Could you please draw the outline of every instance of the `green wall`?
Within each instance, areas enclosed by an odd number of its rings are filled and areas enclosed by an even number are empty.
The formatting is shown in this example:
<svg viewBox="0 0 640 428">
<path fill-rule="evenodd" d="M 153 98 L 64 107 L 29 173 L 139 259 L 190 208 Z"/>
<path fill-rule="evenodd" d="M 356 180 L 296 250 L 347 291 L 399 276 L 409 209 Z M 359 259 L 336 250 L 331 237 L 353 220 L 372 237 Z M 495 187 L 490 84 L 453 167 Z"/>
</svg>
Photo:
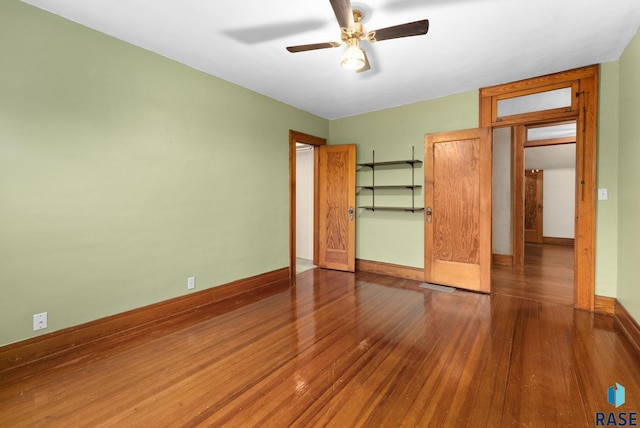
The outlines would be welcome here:
<svg viewBox="0 0 640 428">
<path fill-rule="evenodd" d="M 330 144 L 356 143 L 358 147 L 358 162 L 370 161 L 374 149 L 377 160 L 403 159 L 411 156 L 411 147 L 415 145 L 416 157 L 422 161 L 424 134 L 478 127 L 478 91 L 474 91 L 366 114 L 331 121 Z M 602 65 L 601 73 L 598 162 L 598 187 L 608 187 L 610 200 L 598 202 L 596 257 L 596 295 L 616 297 L 617 277 L 617 233 L 618 91 L 618 61 Z M 358 210 L 356 258 L 423 268 L 424 243 L 423 214 Z M 377 184 L 391 184 L 402 183 L 409 175 L 402 172 L 395 172 L 389 176 L 376 175 Z M 394 197 L 376 196 L 376 201 L 389 201 L 389 205 L 402 205 L 407 198 L 399 195 L 401 191 L 393 191 Z M 371 178 L 369 172 L 359 172 L 357 177 L 360 184 L 369 184 Z M 358 204 L 369 204 L 369 191 L 361 191 L 358 197 Z M 423 207 L 422 193 L 418 193 L 415 201 Z M 423 169 L 416 171 L 416 180 L 422 179 Z"/>
<path fill-rule="evenodd" d="M 600 73 L 599 110 L 597 156 L 597 188 L 607 188 L 609 199 L 605 201 L 597 201 L 596 224 L 596 295 L 612 297 L 616 297 L 617 278 L 618 212 L 618 138 L 619 128 L 618 124 L 619 106 L 619 61 L 601 64 Z"/>
<path fill-rule="evenodd" d="M 330 122 L 91 30 L 14 0 L 0 1 L 0 231 L 0 345 L 28 338 L 185 294 L 187 276 L 196 275 L 198 290 L 288 266 L 288 130 L 292 129 L 328 138 Z M 32 314 L 48 311 L 49 329 L 32 332 Z"/>
<path fill-rule="evenodd" d="M 371 161 L 373 149 L 377 160 L 410 158 L 413 145 L 416 157 L 422 161 L 424 134 L 478 127 L 478 91 L 473 91 L 330 122 L 18 2 L 7 0 L 0 3 L 0 199 L 0 346 L 20 340 L 186 294 L 186 277 L 196 275 L 198 290 L 284 267 L 288 265 L 288 129 L 330 138 L 331 144 L 357 143 L 359 162 Z M 596 265 L 596 294 L 619 298 L 636 319 L 640 319 L 640 288 L 635 281 L 640 274 L 635 255 L 640 233 L 635 214 L 640 208 L 638 164 L 640 160 L 640 124 L 635 117 L 640 107 L 640 39 L 637 35 L 621 60 L 602 65 L 598 157 L 598 187 L 608 187 L 610 200 L 598 202 Z M 356 256 L 363 259 L 417 267 L 423 267 L 423 214 L 358 210 Z M 378 184 L 404 183 L 411 178 L 409 169 L 386 169 L 375 176 Z M 379 193 L 377 203 L 410 204 L 410 192 Z M 31 329 L 33 313 L 48 311 L 50 328 L 34 334 Z M 359 184 L 368 184 L 370 172 L 358 172 Z M 358 196 L 358 204 L 371 203 L 366 190 Z M 421 183 L 423 168 L 415 172 L 416 183 Z M 421 191 L 415 197 L 416 206 L 423 206 Z"/>
<path fill-rule="evenodd" d="M 640 110 L 640 34 L 636 34 L 620 60 L 620 98 L 619 165 L 618 178 L 619 182 L 618 241 L 618 299 L 636 320 L 640 322 L 640 264 L 637 257 L 640 252 L 640 191 L 638 187 L 640 183 L 640 123 L 638 117 Z"/>
<path fill-rule="evenodd" d="M 371 162 L 374 149 L 376 161 L 410 159 L 414 146 L 416 159 L 424 160 L 424 134 L 478 127 L 479 113 L 478 90 L 366 114 L 330 121 L 330 144 L 358 144 L 357 153 L 358 162 Z M 422 268 L 424 264 L 424 212 L 404 212 L 366 211 L 358 208 L 356 228 L 356 258 Z M 402 206 L 411 204 L 410 193 L 407 189 L 376 192 L 376 205 Z M 410 169 L 385 169 L 376 173 L 376 184 L 403 184 L 411 181 Z M 370 191 L 362 190 L 357 197 L 357 205 L 371 205 Z M 371 183 L 371 172 L 360 171 L 357 177 L 358 184 L 366 185 Z M 422 167 L 415 171 L 415 184 L 422 184 L 424 175 Z M 415 197 L 416 206 L 424 207 L 423 195 L 420 190 Z"/>
</svg>

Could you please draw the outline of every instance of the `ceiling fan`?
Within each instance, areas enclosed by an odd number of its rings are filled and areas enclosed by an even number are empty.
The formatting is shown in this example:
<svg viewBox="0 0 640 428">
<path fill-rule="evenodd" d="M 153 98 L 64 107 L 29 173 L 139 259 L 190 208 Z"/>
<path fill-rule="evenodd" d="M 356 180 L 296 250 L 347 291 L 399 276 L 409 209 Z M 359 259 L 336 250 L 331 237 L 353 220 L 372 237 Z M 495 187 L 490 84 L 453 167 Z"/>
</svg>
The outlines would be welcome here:
<svg viewBox="0 0 640 428">
<path fill-rule="evenodd" d="M 359 45 L 362 40 L 371 43 L 386 40 L 412 36 L 425 35 L 428 31 L 429 23 L 427 19 L 366 32 L 360 22 L 362 18 L 362 12 L 356 9 L 352 10 L 350 0 L 330 0 L 341 31 L 341 42 L 330 42 L 291 46 L 285 48 L 290 52 L 294 53 L 313 50 L 338 47 L 344 45 L 348 45 L 341 62 L 343 68 L 360 72 L 371 69 L 365 50 Z"/>
</svg>

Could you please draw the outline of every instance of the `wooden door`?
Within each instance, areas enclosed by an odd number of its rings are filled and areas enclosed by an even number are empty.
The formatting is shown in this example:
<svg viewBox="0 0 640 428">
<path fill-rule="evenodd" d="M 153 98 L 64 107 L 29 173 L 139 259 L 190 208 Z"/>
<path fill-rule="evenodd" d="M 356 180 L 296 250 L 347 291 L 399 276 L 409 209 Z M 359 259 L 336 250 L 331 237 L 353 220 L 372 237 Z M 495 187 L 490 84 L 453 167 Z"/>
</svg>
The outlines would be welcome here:
<svg viewBox="0 0 640 428">
<path fill-rule="evenodd" d="M 524 230 L 525 242 L 543 244 L 543 170 L 527 170 L 525 173 L 525 203 Z"/>
<path fill-rule="evenodd" d="M 320 146 L 319 151 L 318 178 L 319 204 L 319 267 L 351 272 L 355 272 L 355 193 L 356 145 L 336 145 L 334 146 Z"/>
<path fill-rule="evenodd" d="M 491 211 L 492 161 L 491 133 L 489 128 L 476 129 L 435 134 L 425 135 L 425 282 L 448 285 L 476 291 L 489 292 L 491 276 L 490 272 L 491 256 Z"/>
</svg>

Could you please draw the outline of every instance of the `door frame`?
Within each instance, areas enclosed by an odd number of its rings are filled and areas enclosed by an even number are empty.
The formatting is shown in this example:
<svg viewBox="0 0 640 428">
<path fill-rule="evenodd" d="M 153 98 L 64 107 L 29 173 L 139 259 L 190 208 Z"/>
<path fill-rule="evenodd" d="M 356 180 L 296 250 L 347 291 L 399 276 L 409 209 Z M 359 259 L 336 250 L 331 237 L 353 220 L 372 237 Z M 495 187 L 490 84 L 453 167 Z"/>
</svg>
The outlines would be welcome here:
<svg viewBox="0 0 640 428">
<path fill-rule="evenodd" d="M 314 146 L 314 226 L 313 263 L 317 265 L 318 261 L 318 205 L 319 201 L 318 190 L 318 165 L 319 159 L 317 147 L 327 144 L 327 140 L 323 138 L 292 130 L 289 133 L 289 255 L 289 278 L 295 277 L 296 273 L 296 169 L 296 142 Z"/>
<path fill-rule="evenodd" d="M 576 148 L 576 203 L 574 277 L 574 307 L 591 311 L 595 310 L 595 253 L 596 169 L 597 165 L 596 148 L 597 134 L 599 65 L 593 65 L 563 72 L 480 89 L 480 126 L 495 128 L 514 126 L 516 140 L 525 138 L 525 126 L 541 123 L 575 119 L 577 123 Z M 497 116 L 497 104 L 498 100 L 539 93 L 562 87 L 571 87 L 574 96 L 570 107 L 535 112 L 503 117 Z M 514 149 L 514 161 L 518 154 L 523 146 Z M 521 179 L 514 182 L 514 186 L 521 186 L 525 180 Z M 514 169 L 519 166 L 514 162 Z M 517 256 L 514 252 L 514 263 Z M 514 211 L 519 210 L 514 205 Z M 520 232 L 514 229 L 514 234 Z"/>
<path fill-rule="evenodd" d="M 524 267 L 524 177 L 525 155 L 525 148 L 532 147 L 547 146 L 574 143 L 577 144 L 576 137 L 570 138 L 559 138 L 547 140 L 542 140 L 534 143 L 530 143 L 527 138 L 527 133 L 528 129 L 542 126 L 557 125 L 565 123 L 577 123 L 577 118 L 569 120 L 536 121 L 519 124 L 512 126 L 512 156 L 513 172 L 512 209 L 513 214 L 512 223 L 512 265 L 516 267 Z M 577 191 L 573 198 L 577 199 Z"/>
<path fill-rule="evenodd" d="M 519 170 L 524 170 L 525 149 L 531 147 L 543 147 L 567 144 L 576 144 L 576 137 L 562 138 L 557 138 L 532 142 L 527 140 L 527 130 L 531 128 L 569 123 L 577 123 L 575 119 L 570 121 L 558 121 L 539 123 L 532 125 L 517 125 L 518 130 L 516 133 L 518 140 L 512 140 L 514 157 L 513 163 L 518 166 Z M 513 241 L 512 245 L 514 266 L 520 267 L 524 267 L 524 222 L 522 214 L 520 217 L 515 216 L 513 220 Z M 518 176 L 518 171 L 514 169 L 514 185 L 512 194 L 514 207 L 514 213 L 520 212 L 520 207 L 523 207 L 524 195 L 524 184 L 519 184 L 520 180 L 524 180 L 523 176 Z M 574 201 L 577 197 L 577 193 L 574 193 Z M 524 207 L 521 212 L 524 213 Z"/>
</svg>

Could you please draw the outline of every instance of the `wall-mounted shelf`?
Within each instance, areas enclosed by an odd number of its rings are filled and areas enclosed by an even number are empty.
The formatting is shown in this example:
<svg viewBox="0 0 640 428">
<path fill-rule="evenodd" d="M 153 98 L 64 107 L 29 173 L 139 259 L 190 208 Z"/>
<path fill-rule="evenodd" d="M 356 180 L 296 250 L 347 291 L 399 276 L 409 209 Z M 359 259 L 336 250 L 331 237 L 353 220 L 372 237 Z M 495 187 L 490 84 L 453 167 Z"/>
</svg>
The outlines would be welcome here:
<svg viewBox="0 0 640 428">
<path fill-rule="evenodd" d="M 360 170 L 369 167 L 372 171 L 372 184 L 369 186 L 355 186 L 360 190 L 366 189 L 372 192 L 371 200 L 373 204 L 357 207 L 363 209 L 373 211 L 379 210 L 390 211 L 417 212 L 425 210 L 423 207 L 415 207 L 415 189 L 419 189 L 423 186 L 415 184 L 415 177 L 414 170 L 422 164 L 422 161 L 414 159 L 414 147 L 412 147 L 412 159 L 406 160 L 402 160 L 375 162 L 375 150 L 372 154 L 372 162 L 362 163 L 357 164 Z M 375 185 L 375 174 L 376 168 L 381 166 L 395 166 L 399 167 L 408 166 L 411 168 L 411 184 L 391 185 Z M 411 206 L 402 207 L 388 206 L 380 206 L 375 204 L 375 194 L 376 190 L 383 190 L 385 189 L 397 190 L 406 189 L 411 190 Z"/>
<path fill-rule="evenodd" d="M 424 163 L 419 160 L 399 160 L 397 161 L 372 162 L 368 163 L 360 163 L 356 166 L 363 167 L 370 167 L 372 168 L 376 166 L 399 165 L 406 164 L 414 166 Z M 374 152 L 373 151 L 375 157 L 375 150 Z"/>
<path fill-rule="evenodd" d="M 423 186 L 417 185 L 381 185 L 377 186 L 356 186 L 357 189 L 367 189 L 371 190 L 378 189 L 413 189 L 420 188 Z"/>
<path fill-rule="evenodd" d="M 359 208 L 372 211 L 380 210 L 378 211 L 392 211 L 413 212 L 417 212 L 424 211 L 424 208 L 420 207 L 400 207 L 380 206 L 361 206 L 357 207 Z"/>
</svg>

